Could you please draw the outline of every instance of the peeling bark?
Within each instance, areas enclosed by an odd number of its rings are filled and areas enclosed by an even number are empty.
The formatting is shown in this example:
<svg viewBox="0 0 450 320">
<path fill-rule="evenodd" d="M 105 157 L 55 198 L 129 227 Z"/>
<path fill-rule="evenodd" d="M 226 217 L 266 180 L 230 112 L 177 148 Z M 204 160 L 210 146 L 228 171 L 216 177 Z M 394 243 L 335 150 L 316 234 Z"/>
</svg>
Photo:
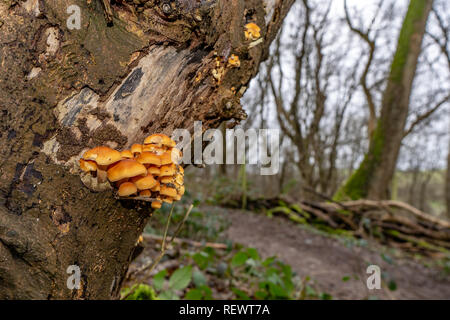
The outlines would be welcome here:
<svg viewBox="0 0 450 320">
<path fill-rule="evenodd" d="M 107 26 L 101 1 L 63 0 L 30 0 L 26 1 L 0 0 L 0 113 L 1 119 L 0 146 L 0 299 L 102 299 L 117 298 L 137 240 L 149 218 L 151 210 L 146 204 L 114 200 L 110 191 L 95 193 L 83 186 L 76 162 L 87 148 L 105 144 L 117 148 L 124 148 L 154 132 L 170 133 L 176 128 L 193 129 L 193 121 L 202 120 L 205 129 L 216 127 L 224 120 L 242 120 L 245 116 L 240 105 L 240 99 L 273 40 L 293 0 L 212 0 L 206 1 L 176 0 L 174 9 L 167 16 L 161 8 L 162 0 L 141 1 L 139 6 L 130 1 L 118 1 L 111 7 L 114 15 L 112 26 Z M 244 36 L 244 25 L 250 21 L 257 23 L 262 29 L 263 41 L 252 48 Z M 67 30 L 67 6 L 73 4 L 81 7 L 81 30 Z M 69 290 L 65 284 L 69 275 L 65 272 L 71 264 L 81 267 L 81 289 Z M 224 61 L 224 71 L 219 82 L 212 74 L 217 56 Z M 227 68 L 225 63 L 231 54 L 239 55 L 241 68 Z"/>
</svg>

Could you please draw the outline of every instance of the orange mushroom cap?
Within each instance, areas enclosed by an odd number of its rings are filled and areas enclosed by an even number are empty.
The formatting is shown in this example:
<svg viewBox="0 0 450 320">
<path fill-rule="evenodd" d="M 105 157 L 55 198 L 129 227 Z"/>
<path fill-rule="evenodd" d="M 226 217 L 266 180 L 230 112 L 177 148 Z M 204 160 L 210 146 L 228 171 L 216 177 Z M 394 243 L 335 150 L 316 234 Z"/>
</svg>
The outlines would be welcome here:
<svg viewBox="0 0 450 320">
<path fill-rule="evenodd" d="M 144 144 L 152 144 L 160 146 L 176 147 L 176 143 L 170 138 L 166 135 L 162 134 L 154 134 L 150 136 L 149 136 L 144 140 Z"/>
<path fill-rule="evenodd" d="M 98 164 L 96 165 L 106 166 L 112 164 L 121 160 L 121 156 L 120 152 L 117 151 L 105 146 L 101 146 L 92 149 L 86 152 L 83 157 L 84 160 L 90 160 L 94 161 Z"/>
<path fill-rule="evenodd" d="M 162 155 L 166 150 L 166 148 L 152 144 L 147 144 L 142 147 L 142 151 L 150 152 L 158 155 Z"/>
<path fill-rule="evenodd" d="M 134 154 L 138 153 L 142 153 L 142 145 L 138 144 L 133 144 L 131 148 L 131 152 Z"/>
<path fill-rule="evenodd" d="M 155 166 L 149 166 L 148 169 L 148 173 L 153 175 L 155 176 L 159 176 L 160 174 L 160 168 L 159 168 Z"/>
<path fill-rule="evenodd" d="M 151 197 L 151 191 L 149 190 L 143 190 L 141 191 L 140 191 L 139 195 L 142 197 Z"/>
<path fill-rule="evenodd" d="M 149 174 L 143 177 L 135 177 L 130 180 L 136 185 L 139 190 L 145 190 L 153 188 L 156 184 L 157 186 L 157 181 L 155 180 L 151 174 Z"/>
<path fill-rule="evenodd" d="M 161 158 L 158 156 L 150 152 L 142 152 L 136 159 L 139 163 L 144 164 L 150 164 L 160 166 L 161 164 Z"/>
<path fill-rule="evenodd" d="M 115 182 L 123 179 L 130 178 L 138 176 L 147 175 L 147 170 L 144 165 L 132 159 L 125 159 L 127 160 L 122 160 L 116 164 L 111 167 L 107 172 L 108 178 L 111 182 Z"/>
<path fill-rule="evenodd" d="M 154 209 L 160 209 L 162 206 L 162 202 L 158 200 L 156 200 L 152 202 L 151 207 Z"/>
<path fill-rule="evenodd" d="M 121 152 L 121 157 L 124 158 L 128 159 L 132 159 L 134 158 L 133 153 L 129 150 L 125 150 Z"/>
<path fill-rule="evenodd" d="M 170 165 L 165 165 L 160 168 L 160 177 L 174 176 L 177 172 L 176 170 L 176 166 L 173 164 L 168 164 Z"/>
<path fill-rule="evenodd" d="M 80 168 L 81 170 L 85 172 L 97 171 L 97 165 L 94 161 L 81 159 L 79 160 Z"/>
<path fill-rule="evenodd" d="M 234 54 L 232 54 L 228 60 L 228 64 L 233 67 L 240 67 L 240 61 L 238 56 Z"/>
<path fill-rule="evenodd" d="M 174 176 L 168 176 L 162 177 L 159 179 L 160 183 L 167 184 L 175 184 L 180 186 L 184 184 L 184 181 L 182 176 L 181 175 L 178 175 Z"/>
<path fill-rule="evenodd" d="M 136 193 L 138 189 L 137 188 L 133 183 L 129 182 L 126 182 L 121 184 L 118 191 L 118 195 L 122 197 L 127 197 Z"/>
<path fill-rule="evenodd" d="M 166 165 L 171 164 L 173 163 L 172 156 L 172 152 L 170 151 L 166 151 L 165 153 L 160 156 L 161 161 L 161 165 Z"/>
<path fill-rule="evenodd" d="M 166 196 L 173 198 L 175 198 L 177 195 L 177 190 L 174 188 L 169 187 L 164 185 L 161 185 L 161 187 L 160 194 Z"/>
<path fill-rule="evenodd" d="M 149 190 L 153 191 L 151 192 L 159 192 L 160 190 L 160 183 L 161 182 L 157 181 L 157 184 Z"/>
<path fill-rule="evenodd" d="M 252 40 L 257 40 L 261 35 L 260 31 L 261 31 L 260 27 L 257 24 L 253 23 L 248 23 L 245 27 L 245 36 L 247 40 L 251 39 Z"/>
</svg>

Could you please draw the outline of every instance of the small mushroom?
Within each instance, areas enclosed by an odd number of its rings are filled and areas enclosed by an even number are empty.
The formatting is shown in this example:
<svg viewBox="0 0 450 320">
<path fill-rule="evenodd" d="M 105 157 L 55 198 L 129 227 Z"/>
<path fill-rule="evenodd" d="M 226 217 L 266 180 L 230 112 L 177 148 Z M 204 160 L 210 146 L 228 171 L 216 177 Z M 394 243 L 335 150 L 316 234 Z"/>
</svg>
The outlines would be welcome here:
<svg viewBox="0 0 450 320">
<path fill-rule="evenodd" d="M 173 164 L 168 164 L 170 165 L 165 165 L 160 168 L 160 177 L 174 176 L 176 173 L 176 166 Z"/>
<path fill-rule="evenodd" d="M 108 179 L 112 182 L 116 182 L 123 179 L 132 178 L 138 176 L 143 176 L 147 174 L 147 170 L 143 164 L 141 164 L 135 160 L 131 159 L 125 159 L 127 160 L 122 160 L 116 164 L 111 167 L 107 172 Z"/>
<path fill-rule="evenodd" d="M 142 197 L 146 197 L 150 198 L 151 196 L 151 191 L 149 190 L 142 190 L 141 192 L 140 190 L 139 196 Z"/>
<path fill-rule="evenodd" d="M 117 151 L 105 146 L 101 146 L 92 149 L 86 152 L 83 157 L 84 160 L 88 160 L 95 161 L 97 165 L 97 172 L 99 183 L 103 183 L 107 181 L 107 176 L 106 171 L 109 165 L 116 163 L 122 159 L 120 152 Z"/>
<path fill-rule="evenodd" d="M 129 150 L 125 150 L 121 152 L 121 157 L 124 159 L 133 159 L 134 157 L 133 153 Z"/>
<path fill-rule="evenodd" d="M 152 192 L 160 192 L 161 188 L 159 187 L 161 186 L 159 181 L 157 181 L 157 183 L 154 187 L 150 189 Z"/>
<path fill-rule="evenodd" d="M 81 159 L 79 160 L 80 168 L 81 170 L 85 172 L 96 172 L 97 170 L 97 165 L 94 161 Z"/>
<path fill-rule="evenodd" d="M 252 22 L 253 23 L 247 23 L 249 24 L 245 25 L 245 32 L 244 30 L 246 40 L 256 40 L 261 37 L 261 35 L 260 31 L 261 31 L 260 27 L 256 24 Z"/>
<path fill-rule="evenodd" d="M 152 202 L 151 207 L 154 209 L 160 209 L 162 206 L 162 201 L 158 200 L 156 200 Z"/>
<path fill-rule="evenodd" d="M 164 185 L 161 185 L 161 187 L 160 194 L 166 196 L 173 198 L 175 198 L 177 195 L 177 190 L 174 188 L 169 187 Z"/>
<path fill-rule="evenodd" d="M 137 188 L 133 183 L 129 182 L 126 182 L 121 184 L 118 191 L 118 195 L 121 197 L 128 197 L 132 195 L 137 193 L 138 189 Z"/>
<path fill-rule="evenodd" d="M 238 56 L 234 54 L 232 54 L 228 60 L 228 65 L 231 67 L 236 67 L 236 68 L 240 67 L 240 60 Z"/>
<path fill-rule="evenodd" d="M 149 152 L 142 152 L 136 159 L 139 163 L 147 165 L 152 165 L 161 166 L 161 158 L 153 153 Z"/>
<path fill-rule="evenodd" d="M 156 166 L 150 165 L 148 168 L 148 173 L 153 175 L 154 176 L 159 176 L 160 174 L 160 168 Z"/>
<path fill-rule="evenodd" d="M 142 153 L 142 145 L 138 144 L 133 144 L 131 148 L 131 151 L 135 157 L 136 156 L 141 153 Z"/>
<path fill-rule="evenodd" d="M 164 184 L 175 184 L 180 186 L 184 184 L 184 181 L 182 176 L 177 174 L 178 175 L 173 176 L 169 176 L 163 177 L 160 178 L 160 182 Z"/>
<path fill-rule="evenodd" d="M 150 173 L 148 175 L 141 177 L 135 177 L 131 179 L 131 183 L 132 182 L 136 185 L 139 190 L 145 190 L 153 188 L 157 183 L 157 182 Z"/>
<path fill-rule="evenodd" d="M 147 144 L 142 147 L 142 151 L 149 152 L 153 153 L 157 155 L 162 155 L 166 150 L 166 148 L 152 144 Z"/>
<path fill-rule="evenodd" d="M 144 142 L 145 145 L 150 144 L 157 145 L 155 146 L 160 146 L 175 147 L 176 145 L 175 141 L 174 141 L 166 135 L 162 134 L 154 134 L 152 135 L 147 137 Z"/>
<path fill-rule="evenodd" d="M 161 165 L 166 165 L 171 164 L 173 163 L 172 159 L 172 155 L 171 151 L 168 151 L 166 152 L 160 156 Z"/>
</svg>

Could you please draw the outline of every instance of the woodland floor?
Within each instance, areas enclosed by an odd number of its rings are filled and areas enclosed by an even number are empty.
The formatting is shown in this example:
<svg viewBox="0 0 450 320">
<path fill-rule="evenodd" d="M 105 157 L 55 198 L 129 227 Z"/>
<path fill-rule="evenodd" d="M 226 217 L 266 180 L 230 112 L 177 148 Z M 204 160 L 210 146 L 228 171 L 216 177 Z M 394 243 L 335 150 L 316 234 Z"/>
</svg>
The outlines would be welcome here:
<svg viewBox="0 0 450 320">
<path fill-rule="evenodd" d="M 320 291 L 332 295 L 333 299 L 366 299 L 376 297 L 380 299 L 450 299 L 450 275 L 444 273 L 442 268 L 432 267 L 430 261 L 418 261 L 399 252 L 390 250 L 370 242 L 363 246 L 353 244 L 341 239 L 323 234 L 312 229 L 302 227 L 280 217 L 274 217 L 270 218 L 262 214 L 256 214 L 251 212 L 213 207 L 206 207 L 209 212 L 222 216 L 231 223 L 222 236 L 226 239 L 232 239 L 233 243 L 239 243 L 245 246 L 256 248 L 263 258 L 276 256 L 282 261 L 290 265 L 295 272 L 302 278 L 309 277 Z M 380 266 L 383 276 L 383 288 L 379 290 L 368 290 L 366 284 L 367 276 L 366 269 L 371 263 Z M 387 283 L 395 283 L 396 289 L 391 291 L 387 287 Z M 137 268 L 141 257 L 132 264 L 131 269 Z M 147 255 L 147 248 L 142 256 Z"/>
</svg>

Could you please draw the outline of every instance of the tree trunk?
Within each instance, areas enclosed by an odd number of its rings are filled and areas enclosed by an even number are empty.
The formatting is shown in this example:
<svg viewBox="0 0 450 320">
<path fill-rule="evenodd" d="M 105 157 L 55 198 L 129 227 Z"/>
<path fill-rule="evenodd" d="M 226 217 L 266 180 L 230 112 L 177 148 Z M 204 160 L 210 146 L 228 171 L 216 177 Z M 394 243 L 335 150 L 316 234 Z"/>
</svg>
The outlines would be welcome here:
<svg viewBox="0 0 450 320">
<path fill-rule="evenodd" d="M 433 0 L 410 0 L 409 8 L 403 22 L 387 85 L 383 97 L 381 109 L 381 114 L 376 127 L 370 139 L 369 150 L 359 168 L 349 179 L 336 195 L 336 199 L 357 199 L 361 198 L 380 199 L 388 199 L 390 195 L 389 187 L 394 173 L 407 119 L 412 88 L 419 56 L 421 51 L 422 43 L 428 17 L 431 11 Z"/>
<path fill-rule="evenodd" d="M 77 161 L 87 148 L 105 144 L 120 149 L 142 141 L 146 135 L 156 132 L 170 133 L 176 128 L 193 129 L 193 121 L 201 120 L 205 129 L 218 126 L 223 120 L 244 118 L 240 100 L 251 78 L 255 75 L 293 0 L 280 1 L 246 0 L 215 0 L 211 1 L 181 0 L 172 1 L 172 8 L 162 7 L 167 2 L 143 1 L 138 6 L 131 1 L 116 1 L 112 8 L 114 16 L 112 25 L 107 25 L 101 1 L 67 0 L 0 0 L 0 106 L 1 112 L 0 153 L 0 299 L 102 299 L 117 298 L 137 240 L 149 218 L 152 210 L 144 203 L 115 200 L 111 191 L 93 192 L 81 183 Z M 261 27 L 262 42 L 252 44 L 244 38 L 244 25 L 251 21 Z M 77 265 L 81 271 L 81 287 L 77 290 L 69 290 L 66 284 L 69 276 L 67 267 Z M 81 10 L 81 28 L 70 30 L 67 22 L 70 5 L 77 5 Z M 240 69 L 226 66 L 227 56 L 237 54 L 241 62 Z M 212 76 L 217 56 L 221 59 L 220 78 Z"/>
<path fill-rule="evenodd" d="M 447 215 L 447 216 L 450 220 L 450 144 L 449 142 L 449 146 L 447 162 L 446 182 L 446 193 L 445 191 L 446 197 Z"/>
</svg>

